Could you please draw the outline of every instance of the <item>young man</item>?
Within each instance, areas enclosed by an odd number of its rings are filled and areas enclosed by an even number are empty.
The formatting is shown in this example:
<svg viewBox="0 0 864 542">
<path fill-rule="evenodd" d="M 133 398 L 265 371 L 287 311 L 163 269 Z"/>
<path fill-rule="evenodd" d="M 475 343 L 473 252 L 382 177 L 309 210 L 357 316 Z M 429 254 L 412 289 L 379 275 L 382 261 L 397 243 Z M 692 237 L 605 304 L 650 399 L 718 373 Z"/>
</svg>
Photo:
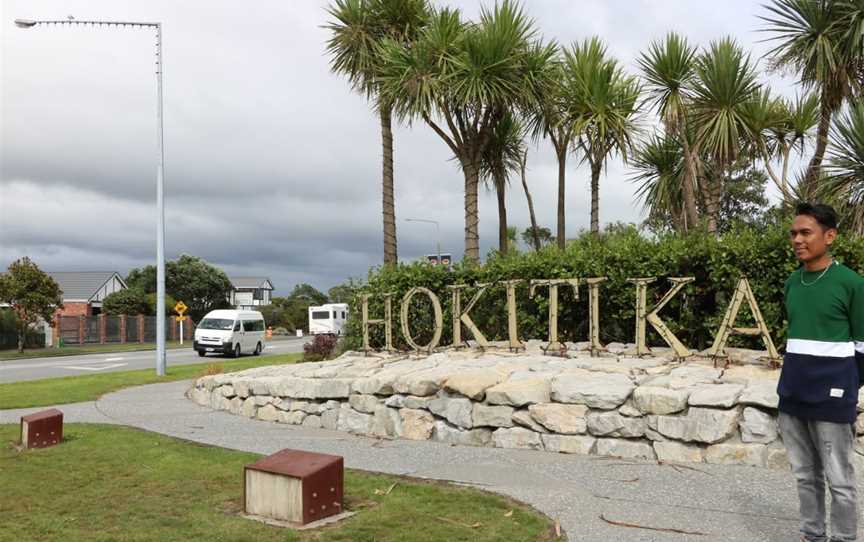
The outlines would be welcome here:
<svg viewBox="0 0 864 542">
<path fill-rule="evenodd" d="M 803 203 L 797 207 L 796 216 L 790 230 L 790 241 L 802 266 L 791 274 L 785 285 L 785 303 L 789 325 L 786 352 L 778 388 L 780 430 L 797 483 L 801 521 L 802 542 L 847 542 L 857 540 L 857 492 L 853 465 L 856 411 L 859 387 L 864 379 L 864 368 L 864 280 L 857 273 L 834 260 L 828 251 L 838 235 L 836 212 L 828 205 Z M 830 539 L 826 535 L 825 500 L 825 477 L 831 494 Z"/>
</svg>

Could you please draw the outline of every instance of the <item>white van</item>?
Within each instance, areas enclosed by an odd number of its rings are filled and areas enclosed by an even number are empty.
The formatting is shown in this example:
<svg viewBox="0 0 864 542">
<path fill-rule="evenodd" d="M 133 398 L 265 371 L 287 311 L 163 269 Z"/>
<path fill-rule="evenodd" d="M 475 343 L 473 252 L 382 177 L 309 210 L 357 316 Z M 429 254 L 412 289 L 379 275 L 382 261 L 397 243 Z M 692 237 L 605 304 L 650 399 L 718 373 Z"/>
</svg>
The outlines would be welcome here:
<svg viewBox="0 0 864 542">
<path fill-rule="evenodd" d="M 346 324 L 348 313 L 348 305 L 345 303 L 336 303 L 319 306 L 313 306 L 309 307 L 309 331 L 311 335 L 328 334 L 340 336 L 343 332 Z"/>
<path fill-rule="evenodd" d="M 251 353 L 258 356 L 263 350 L 265 345 L 265 324 L 262 313 L 255 311 L 221 310 L 215 310 L 208 313 L 199 323 L 195 331 L 193 347 L 202 358 L 208 353 L 221 353 L 235 357 L 239 357 L 243 353 Z"/>
</svg>

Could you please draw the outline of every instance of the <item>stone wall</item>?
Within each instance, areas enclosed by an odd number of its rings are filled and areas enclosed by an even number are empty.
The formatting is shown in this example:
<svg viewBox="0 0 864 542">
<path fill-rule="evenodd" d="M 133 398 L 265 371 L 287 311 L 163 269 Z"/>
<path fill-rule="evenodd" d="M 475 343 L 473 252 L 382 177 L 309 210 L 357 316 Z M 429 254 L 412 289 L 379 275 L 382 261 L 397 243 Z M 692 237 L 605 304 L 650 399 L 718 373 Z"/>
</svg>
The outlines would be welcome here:
<svg viewBox="0 0 864 542">
<path fill-rule="evenodd" d="M 594 359 L 578 345 L 570 345 L 566 358 L 542 355 L 539 342 L 531 341 L 525 353 L 513 354 L 506 351 L 448 351 L 425 356 L 368 356 L 352 352 L 332 361 L 261 368 L 200 378 L 188 392 L 188 397 L 198 404 L 259 420 L 343 431 L 370 436 L 439 441 L 448 444 L 501 447 L 665 461 L 747 465 L 772 468 L 789 468 L 785 450 L 778 436 L 776 383 L 780 371 L 768 368 L 758 360 L 763 353 L 741 350 L 731 352 L 731 365 L 715 369 L 711 360 L 695 357 L 681 364 L 673 361 L 667 350 L 654 349 L 658 355 L 646 358 L 631 357 L 625 345 L 608 345 L 608 352 Z M 864 432 L 864 415 L 855 426 L 859 434 Z"/>
</svg>

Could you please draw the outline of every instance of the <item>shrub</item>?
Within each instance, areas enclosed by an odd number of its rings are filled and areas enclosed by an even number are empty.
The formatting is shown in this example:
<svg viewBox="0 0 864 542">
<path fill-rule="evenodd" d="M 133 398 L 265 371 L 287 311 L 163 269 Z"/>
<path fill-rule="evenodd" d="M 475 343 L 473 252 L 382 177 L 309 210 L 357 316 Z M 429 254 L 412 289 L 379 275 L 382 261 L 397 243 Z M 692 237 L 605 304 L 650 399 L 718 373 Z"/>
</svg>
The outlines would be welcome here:
<svg viewBox="0 0 864 542">
<path fill-rule="evenodd" d="M 739 278 L 746 275 L 777 347 L 785 341 L 783 290 L 785 280 L 798 265 L 787 238 L 786 226 L 779 224 L 758 229 L 738 228 L 718 238 L 703 233 L 646 237 L 633 227 L 617 228 L 596 238 L 586 234 L 570 242 L 563 252 L 552 246 L 538 252 L 512 253 L 503 257 L 493 252 L 483 265 L 456 264 L 451 271 L 419 262 L 371 269 L 366 284 L 351 299 L 345 339 L 348 350 L 362 348 L 361 293 L 374 294 L 369 303 L 370 319 L 382 318 L 384 313 L 382 293 L 393 292 L 393 335 L 395 348 L 408 349 L 401 332 L 400 307 L 403 295 L 413 286 L 423 286 L 438 294 L 445 318 L 441 346 L 452 343 L 451 300 L 446 285 L 488 283 L 511 279 L 527 279 L 609 277 L 600 287 L 600 342 L 633 342 L 635 333 L 635 286 L 625 279 L 641 277 L 658 277 L 648 288 L 649 311 L 671 286 L 666 277 L 696 277 L 661 312 L 661 317 L 686 346 L 701 350 L 711 345 Z M 582 282 L 578 301 L 571 290 L 559 287 L 559 337 L 567 342 L 588 340 L 588 287 Z M 548 337 L 548 288 L 538 289 L 534 298 L 529 298 L 527 281 L 517 287 L 517 317 L 521 339 Z M 471 317 L 489 340 L 507 339 L 506 297 L 503 284 L 490 287 L 471 312 Z M 433 324 L 431 305 L 426 296 L 416 295 L 409 310 L 411 331 L 421 345 L 431 339 Z M 840 237 L 832 249 L 836 259 L 860 273 L 864 273 L 864 238 Z M 763 348 L 759 338 L 733 337 L 729 345 Z M 384 346 L 383 326 L 370 327 L 370 340 L 374 348 Z M 739 314 L 738 327 L 746 327 L 752 322 L 746 303 Z M 649 324 L 648 345 L 666 345 Z M 474 291 L 472 287 L 463 292 L 463 309 Z M 462 337 L 471 338 L 466 329 Z"/>
<path fill-rule="evenodd" d="M 333 355 L 338 339 L 335 335 L 315 335 L 313 341 L 304 345 L 304 352 L 303 361 L 320 361 L 328 359 Z"/>
</svg>

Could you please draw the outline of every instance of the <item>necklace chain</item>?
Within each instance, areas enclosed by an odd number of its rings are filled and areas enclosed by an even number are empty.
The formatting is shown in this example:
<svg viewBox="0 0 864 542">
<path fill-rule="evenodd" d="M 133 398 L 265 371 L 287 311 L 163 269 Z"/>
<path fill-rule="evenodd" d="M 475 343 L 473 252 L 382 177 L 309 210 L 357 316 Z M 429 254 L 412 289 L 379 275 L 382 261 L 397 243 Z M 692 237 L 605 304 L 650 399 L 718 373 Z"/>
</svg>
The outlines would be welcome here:
<svg viewBox="0 0 864 542">
<path fill-rule="evenodd" d="M 803 274 L 805 269 L 806 268 L 802 267 L 799 276 L 802 286 L 809 286 L 814 284 L 820 280 L 836 262 L 833 258 L 831 262 L 822 272 L 816 279 L 811 282 L 807 283 L 804 280 L 804 276 Z"/>
</svg>

